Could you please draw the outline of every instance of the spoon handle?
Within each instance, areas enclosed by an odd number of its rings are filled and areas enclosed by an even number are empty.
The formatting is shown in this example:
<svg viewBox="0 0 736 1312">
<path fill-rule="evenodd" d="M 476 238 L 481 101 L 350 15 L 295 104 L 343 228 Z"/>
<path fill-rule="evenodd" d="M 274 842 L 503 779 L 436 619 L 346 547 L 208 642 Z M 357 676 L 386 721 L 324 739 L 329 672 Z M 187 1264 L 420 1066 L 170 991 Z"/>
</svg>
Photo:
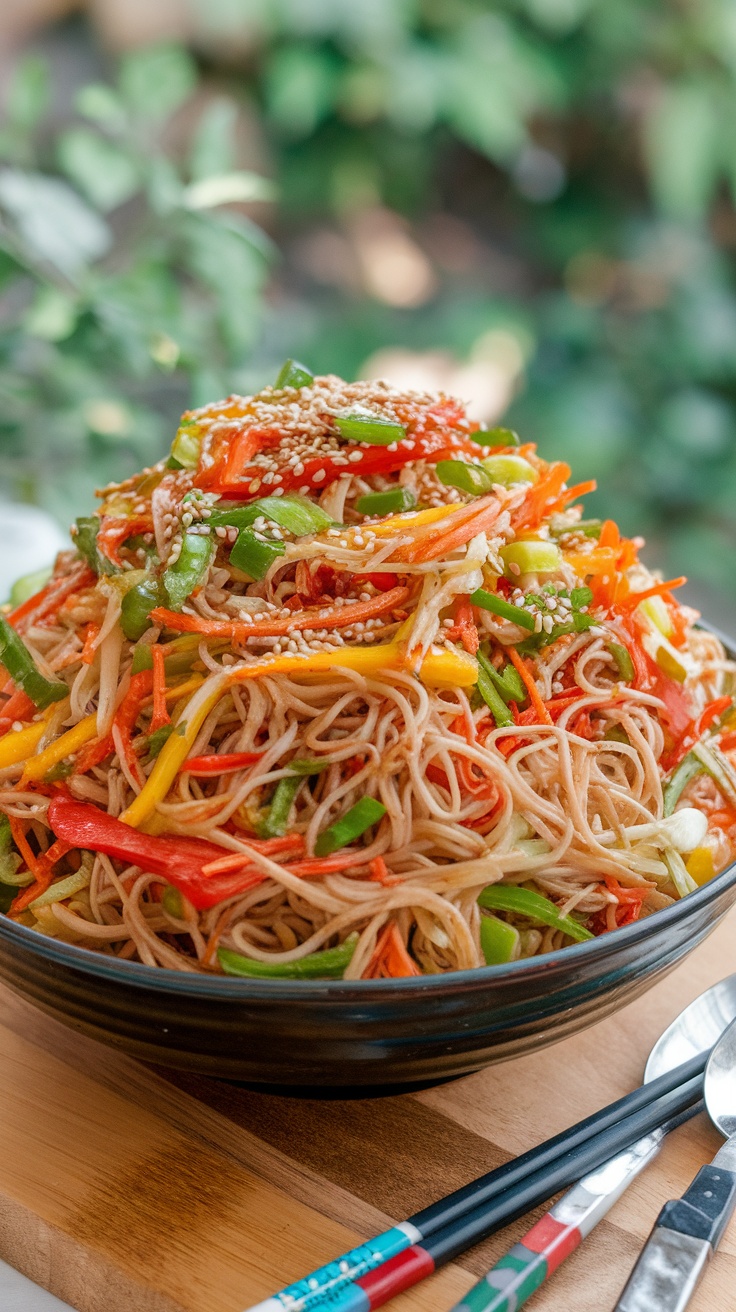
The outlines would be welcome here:
<svg viewBox="0 0 736 1312">
<path fill-rule="evenodd" d="M 613 1312 L 683 1312 L 719 1242 L 736 1205 L 736 1139 L 732 1138 L 718 1153 L 711 1164 L 702 1168 L 682 1198 L 665 1204 Z"/>
</svg>

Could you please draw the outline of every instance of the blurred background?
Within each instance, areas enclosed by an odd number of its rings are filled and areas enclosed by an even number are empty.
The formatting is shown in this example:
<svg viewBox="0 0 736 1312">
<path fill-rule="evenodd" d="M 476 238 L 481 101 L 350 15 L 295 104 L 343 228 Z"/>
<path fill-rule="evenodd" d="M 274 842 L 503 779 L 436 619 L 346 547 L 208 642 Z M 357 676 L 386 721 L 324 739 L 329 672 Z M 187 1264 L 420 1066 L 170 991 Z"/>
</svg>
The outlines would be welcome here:
<svg viewBox="0 0 736 1312">
<path fill-rule="evenodd" d="M 168 446 L 180 410 L 228 392 L 253 390 L 272 380 L 285 356 L 299 356 L 313 369 L 447 388 L 467 398 L 476 417 L 511 424 L 548 456 L 569 459 L 577 479 L 598 478 L 601 489 L 587 505 L 649 538 L 648 561 L 691 578 L 688 595 L 715 622 L 736 627 L 736 281 L 736 5 L 727 0 L 136 0 L 5 0 L 0 13 L 0 500 L 0 559 L 17 547 L 23 502 L 53 516 L 33 521 L 37 552 L 49 554 L 56 529 L 89 507 L 93 488 L 156 459 Z"/>
</svg>

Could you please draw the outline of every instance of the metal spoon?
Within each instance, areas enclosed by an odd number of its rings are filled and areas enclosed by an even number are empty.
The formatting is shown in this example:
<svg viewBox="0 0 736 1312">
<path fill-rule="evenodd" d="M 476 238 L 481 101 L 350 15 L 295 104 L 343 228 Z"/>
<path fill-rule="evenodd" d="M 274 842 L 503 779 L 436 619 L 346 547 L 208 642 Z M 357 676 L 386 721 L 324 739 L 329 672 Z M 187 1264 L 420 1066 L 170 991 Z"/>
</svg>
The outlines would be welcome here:
<svg viewBox="0 0 736 1312">
<path fill-rule="evenodd" d="M 706 1067 L 704 1089 L 706 1107 L 713 1122 L 727 1140 L 710 1165 L 703 1166 L 682 1198 L 665 1204 L 613 1312 L 683 1312 L 719 1242 L 736 1205 L 736 1021 L 732 1021 L 715 1046 Z"/>
</svg>

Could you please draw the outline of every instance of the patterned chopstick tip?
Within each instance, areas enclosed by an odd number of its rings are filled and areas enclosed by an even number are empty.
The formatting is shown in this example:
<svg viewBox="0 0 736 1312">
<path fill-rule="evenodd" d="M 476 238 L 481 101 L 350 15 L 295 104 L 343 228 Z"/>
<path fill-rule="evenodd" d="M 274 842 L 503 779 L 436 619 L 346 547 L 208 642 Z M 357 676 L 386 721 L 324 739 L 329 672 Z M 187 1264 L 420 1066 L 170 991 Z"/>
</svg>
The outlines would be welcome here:
<svg viewBox="0 0 736 1312">
<path fill-rule="evenodd" d="M 550 1211 L 524 1237 L 524 1242 L 517 1243 L 499 1261 L 486 1277 L 471 1289 L 452 1312 L 515 1312 L 577 1247 L 584 1237 L 580 1230 L 556 1219 Z"/>
<path fill-rule="evenodd" d="M 260 1303 L 249 1308 L 246 1312 L 309 1312 L 310 1308 L 329 1307 L 331 1312 L 337 1312 L 342 1292 L 355 1281 L 377 1268 L 421 1240 L 421 1232 L 409 1222 L 403 1222 L 392 1229 L 346 1253 L 340 1258 L 316 1270 L 309 1276 L 289 1286 Z"/>
</svg>

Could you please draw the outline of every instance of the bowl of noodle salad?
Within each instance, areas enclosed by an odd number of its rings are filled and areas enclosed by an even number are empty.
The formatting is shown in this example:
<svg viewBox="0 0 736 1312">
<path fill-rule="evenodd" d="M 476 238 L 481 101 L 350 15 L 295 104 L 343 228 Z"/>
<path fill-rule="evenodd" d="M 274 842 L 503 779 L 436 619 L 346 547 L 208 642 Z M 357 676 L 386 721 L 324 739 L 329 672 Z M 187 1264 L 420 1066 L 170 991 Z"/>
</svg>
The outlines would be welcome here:
<svg viewBox="0 0 736 1312">
<path fill-rule="evenodd" d="M 721 642 L 676 595 L 681 582 L 654 575 L 613 521 L 585 518 L 581 500 L 594 484 L 574 484 L 567 464 L 545 460 L 507 428 L 481 429 L 451 397 L 319 375 L 289 360 L 274 385 L 251 397 L 232 396 L 184 414 L 167 458 L 101 493 L 97 512 L 78 519 L 48 578 L 21 581 L 0 616 L 0 976 L 69 1023 L 160 1061 L 273 1084 L 376 1084 L 449 1075 L 557 1037 L 609 1011 L 653 981 L 709 932 L 736 896 L 736 665 Z"/>
</svg>

